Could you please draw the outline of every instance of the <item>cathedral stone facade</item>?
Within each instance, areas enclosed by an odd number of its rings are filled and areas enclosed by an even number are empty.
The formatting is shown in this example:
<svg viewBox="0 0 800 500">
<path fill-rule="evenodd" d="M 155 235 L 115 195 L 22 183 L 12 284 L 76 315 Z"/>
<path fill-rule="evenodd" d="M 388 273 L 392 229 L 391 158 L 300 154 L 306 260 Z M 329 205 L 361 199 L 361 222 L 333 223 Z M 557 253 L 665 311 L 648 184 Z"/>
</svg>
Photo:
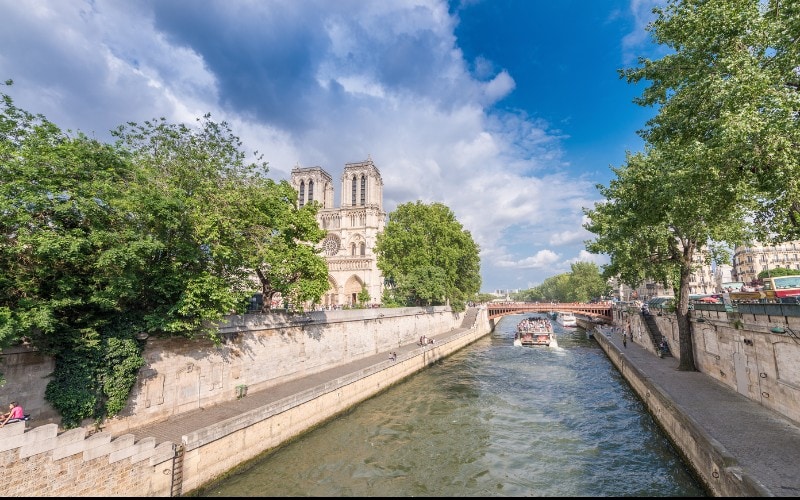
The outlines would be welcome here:
<svg viewBox="0 0 800 500">
<path fill-rule="evenodd" d="M 331 176 L 320 167 L 294 167 L 291 173 L 291 184 L 298 193 L 298 202 L 300 206 L 315 200 L 323 206 L 317 214 L 317 222 L 328 232 L 322 243 L 323 253 L 328 265 L 328 279 L 330 287 L 322 298 L 322 305 L 326 307 L 352 306 L 358 303 L 358 295 L 365 287 L 371 297 L 367 304 L 380 303 L 382 299 L 383 277 L 377 266 L 377 259 L 374 251 L 377 235 L 384 229 L 386 214 L 383 210 L 383 182 L 379 171 L 369 156 L 366 161 L 346 164 L 341 179 L 341 196 L 339 208 L 334 208 L 334 188 Z"/>
</svg>

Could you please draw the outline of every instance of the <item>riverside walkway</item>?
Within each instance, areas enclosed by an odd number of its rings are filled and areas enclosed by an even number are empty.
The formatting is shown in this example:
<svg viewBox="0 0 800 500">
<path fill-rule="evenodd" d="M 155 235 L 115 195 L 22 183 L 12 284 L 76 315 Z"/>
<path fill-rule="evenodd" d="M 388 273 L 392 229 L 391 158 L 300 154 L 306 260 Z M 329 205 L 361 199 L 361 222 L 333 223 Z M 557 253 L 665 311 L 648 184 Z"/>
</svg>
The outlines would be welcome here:
<svg viewBox="0 0 800 500">
<path fill-rule="evenodd" d="M 605 336 L 629 363 L 645 375 L 688 419 L 705 432 L 721 455 L 729 457 L 726 467 L 739 467 L 742 473 L 747 475 L 759 486 L 764 496 L 800 496 L 800 426 L 796 423 L 778 413 L 763 406 L 700 372 L 677 371 L 678 359 L 670 356 L 660 358 L 629 339 L 625 348 L 620 333 L 612 333 L 608 327 Z"/>
<path fill-rule="evenodd" d="M 288 381 L 260 391 L 248 392 L 245 397 L 210 407 L 193 410 L 169 417 L 167 420 L 138 427 L 126 432 L 134 435 L 136 441 L 148 437 L 154 437 L 157 444 L 168 441 L 178 444 L 182 443 L 182 437 L 191 432 L 206 428 L 214 424 L 237 416 L 249 411 L 264 407 L 284 399 L 288 399 L 341 378 L 350 377 L 358 373 L 368 373 L 368 369 L 380 364 L 390 364 L 418 354 L 422 348 L 416 343 L 411 343 L 389 351 L 383 352 L 359 359 L 352 362 L 298 379 Z M 440 344 L 463 333 L 474 322 L 476 311 L 467 314 L 461 327 L 448 332 L 426 338 L 434 339 L 435 344 Z M 389 358 L 391 352 L 396 352 L 396 361 Z"/>
<path fill-rule="evenodd" d="M 757 484 L 764 496 L 800 496 L 800 426 L 777 413 L 764 407 L 701 373 L 677 371 L 678 359 L 671 357 L 659 358 L 634 342 L 630 342 L 623 348 L 621 336 L 615 334 L 604 335 L 627 361 L 651 380 L 688 419 L 705 432 L 723 456 L 730 456 L 728 467 L 738 467 Z M 295 395 L 346 376 L 361 372 L 378 364 L 391 363 L 390 352 L 383 352 L 300 379 L 287 382 L 259 392 L 250 392 L 243 398 L 223 404 L 174 416 L 165 421 L 140 427 L 131 431 L 137 441 L 146 437 L 155 437 L 157 443 L 168 441 L 181 444 L 183 435 L 209 426 L 215 423 Z M 415 354 L 421 347 L 414 343 L 395 349 L 398 361 Z M 463 328 L 458 328 L 450 332 L 434 336 L 436 343 L 445 342 L 448 337 L 460 334 Z"/>
</svg>

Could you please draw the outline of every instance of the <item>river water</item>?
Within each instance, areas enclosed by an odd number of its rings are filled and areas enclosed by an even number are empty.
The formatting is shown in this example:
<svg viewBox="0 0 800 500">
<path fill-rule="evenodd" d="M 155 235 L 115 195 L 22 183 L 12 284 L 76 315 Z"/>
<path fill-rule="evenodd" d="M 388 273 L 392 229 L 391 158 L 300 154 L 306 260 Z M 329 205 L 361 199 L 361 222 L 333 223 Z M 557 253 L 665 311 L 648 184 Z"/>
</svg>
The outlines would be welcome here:
<svg viewBox="0 0 800 500">
<path fill-rule="evenodd" d="M 554 322 L 559 347 L 513 347 L 514 328 L 523 315 L 502 317 L 494 332 L 279 449 L 269 453 L 198 494 L 208 496 L 707 496 L 663 433 L 593 339 L 588 339 L 583 329 L 564 329 Z"/>
</svg>

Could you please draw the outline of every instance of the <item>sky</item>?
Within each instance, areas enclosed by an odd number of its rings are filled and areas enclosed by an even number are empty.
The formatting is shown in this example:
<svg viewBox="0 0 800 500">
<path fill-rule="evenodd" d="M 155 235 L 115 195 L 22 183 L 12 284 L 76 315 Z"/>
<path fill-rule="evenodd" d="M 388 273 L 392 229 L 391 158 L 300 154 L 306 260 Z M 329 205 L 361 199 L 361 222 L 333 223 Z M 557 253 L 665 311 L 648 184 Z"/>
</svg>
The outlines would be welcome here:
<svg viewBox="0 0 800 500">
<path fill-rule="evenodd" d="M 445 203 L 480 247 L 482 291 L 528 289 L 557 274 L 569 272 L 575 262 L 608 263 L 606 256 L 587 253 L 584 243 L 595 236 L 584 229 L 584 210 L 602 200 L 596 187 L 614 178 L 611 168 L 624 165 L 626 151 L 641 151 L 644 145 L 637 133 L 656 112 L 632 103 L 644 90 L 619 78 L 618 69 L 636 66 L 638 57 L 657 57 L 664 49 L 653 44 L 646 28 L 657 0 L 145 0 L 0 0 L 0 81 L 13 80 L 15 84 L 0 91 L 11 96 L 18 107 L 43 115 L 60 127 L 111 142 L 111 130 L 122 124 L 163 117 L 173 123 L 193 124 L 204 115 L 229 124 L 245 152 L 262 152 L 272 178 L 289 180 L 292 167 L 322 166 L 333 177 L 338 207 L 344 164 L 372 159 L 384 181 L 384 210 L 388 213 L 404 202 Z"/>
</svg>

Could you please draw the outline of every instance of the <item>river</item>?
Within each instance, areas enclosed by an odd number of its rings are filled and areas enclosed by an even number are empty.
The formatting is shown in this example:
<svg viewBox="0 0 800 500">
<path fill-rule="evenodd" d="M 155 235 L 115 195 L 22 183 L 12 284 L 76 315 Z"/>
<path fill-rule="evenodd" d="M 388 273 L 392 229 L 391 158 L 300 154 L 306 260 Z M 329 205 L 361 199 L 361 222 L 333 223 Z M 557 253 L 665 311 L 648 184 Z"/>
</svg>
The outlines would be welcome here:
<svg viewBox="0 0 800 500">
<path fill-rule="evenodd" d="M 514 326 L 524 315 L 502 317 L 494 332 L 288 444 L 265 455 L 200 492 L 199 496 L 678 496 L 707 496 L 663 433 L 593 339 L 588 339 L 583 329 L 565 329 L 554 322 L 559 347 L 513 347 Z"/>
</svg>

